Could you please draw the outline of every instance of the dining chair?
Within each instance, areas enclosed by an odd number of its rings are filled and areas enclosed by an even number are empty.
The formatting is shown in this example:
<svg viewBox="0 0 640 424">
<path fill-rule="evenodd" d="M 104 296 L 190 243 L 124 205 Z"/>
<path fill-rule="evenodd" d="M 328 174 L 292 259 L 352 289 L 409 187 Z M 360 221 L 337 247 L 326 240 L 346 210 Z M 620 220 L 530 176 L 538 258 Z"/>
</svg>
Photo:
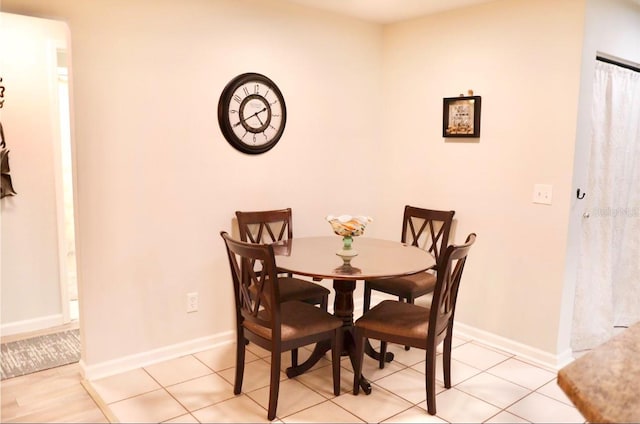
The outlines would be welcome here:
<svg viewBox="0 0 640 424">
<path fill-rule="evenodd" d="M 258 211 L 236 211 L 240 239 L 245 242 L 258 243 L 271 243 L 293 238 L 292 208 Z M 281 301 L 296 300 L 301 300 L 308 303 L 320 305 L 323 310 L 327 311 L 330 290 L 316 283 L 300 278 L 294 278 L 289 273 L 286 278 L 281 278 Z"/>
<path fill-rule="evenodd" d="M 290 208 L 274 210 L 248 211 L 235 211 L 241 241 L 255 243 L 272 243 L 293 238 L 292 209 Z M 280 278 L 280 301 L 299 300 L 319 306 L 327 312 L 330 290 L 316 283 L 300 278 L 295 278 L 290 273 Z M 294 348 L 291 352 L 291 362 L 293 367 L 298 365 L 298 350 Z"/>
<path fill-rule="evenodd" d="M 425 350 L 425 371 L 427 410 L 433 416 L 436 412 L 435 391 L 435 364 L 437 349 L 440 343 L 444 341 L 442 357 L 444 374 L 444 385 L 447 389 L 451 387 L 451 360 L 452 334 L 457 296 L 463 271 L 469 251 L 476 239 L 476 233 L 470 233 L 463 245 L 450 245 L 440 257 L 436 282 L 430 307 L 426 307 L 396 300 L 384 300 L 362 315 L 354 324 L 354 337 L 356 346 L 353 393 L 357 396 L 364 357 L 364 349 L 365 337 L 381 341 L 381 362 L 386 351 L 386 343 L 390 342 Z"/>
<path fill-rule="evenodd" d="M 281 353 L 321 341 L 331 340 L 334 393 L 337 397 L 340 393 L 340 360 L 342 348 L 342 320 L 325 311 L 310 304 L 300 301 L 282 301 L 280 292 L 281 282 L 276 269 L 273 245 L 249 243 L 232 239 L 227 232 L 221 230 L 220 234 L 225 243 L 234 289 L 236 321 L 236 367 L 234 387 L 234 394 L 241 394 L 244 372 L 246 342 L 249 341 L 271 352 L 270 377 L 270 387 L 268 409 L 268 419 L 273 420 L 276 415 L 279 389 L 281 360 Z M 260 263 L 260 270 L 256 272 L 255 263 Z"/>
<path fill-rule="evenodd" d="M 401 238 L 401 242 L 424 249 L 432 254 L 437 264 L 439 258 L 447 245 L 455 211 L 433 210 L 406 205 L 404 209 Z M 416 298 L 433 292 L 436 281 L 436 269 L 426 271 L 414 275 L 391 278 L 365 280 L 364 293 L 363 313 L 370 309 L 372 291 L 378 291 L 397 296 L 399 300 L 414 303 Z M 384 368 L 384 362 L 381 362 L 380 368 Z M 405 349 L 410 349 L 407 345 Z"/>
</svg>

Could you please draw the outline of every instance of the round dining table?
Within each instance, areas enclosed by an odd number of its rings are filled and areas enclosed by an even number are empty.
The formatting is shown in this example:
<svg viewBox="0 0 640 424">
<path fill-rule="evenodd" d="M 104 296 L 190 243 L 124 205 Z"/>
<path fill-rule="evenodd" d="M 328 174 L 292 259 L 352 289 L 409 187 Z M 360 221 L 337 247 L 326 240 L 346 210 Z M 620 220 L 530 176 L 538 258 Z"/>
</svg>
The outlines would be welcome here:
<svg viewBox="0 0 640 424">
<path fill-rule="evenodd" d="M 357 282 L 370 279 L 395 277 L 411 275 L 434 268 L 435 260 L 431 254 L 421 248 L 394 241 L 365 237 L 353 237 L 352 249 L 357 253 L 347 260 L 338 255 L 342 249 L 342 239 L 338 236 L 323 236 L 293 238 L 277 242 L 273 244 L 277 267 L 279 271 L 310 277 L 315 280 L 332 279 L 335 293 L 333 314 L 343 320 L 343 340 L 344 354 L 349 356 L 352 364 L 355 364 L 355 342 L 353 337 L 354 309 L 353 296 Z M 319 361 L 330 348 L 330 343 L 326 342 L 317 344 L 310 357 L 304 363 L 286 369 L 287 377 L 292 377 L 302 374 Z M 363 376 L 360 384 L 366 394 L 371 392 L 370 383 Z M 367 341 L 365 348 L 366 353 L 375 358 L 377 354 Z M 389 361 L 394 357 L 388 352 L 384 360 Z"/>
</svg>

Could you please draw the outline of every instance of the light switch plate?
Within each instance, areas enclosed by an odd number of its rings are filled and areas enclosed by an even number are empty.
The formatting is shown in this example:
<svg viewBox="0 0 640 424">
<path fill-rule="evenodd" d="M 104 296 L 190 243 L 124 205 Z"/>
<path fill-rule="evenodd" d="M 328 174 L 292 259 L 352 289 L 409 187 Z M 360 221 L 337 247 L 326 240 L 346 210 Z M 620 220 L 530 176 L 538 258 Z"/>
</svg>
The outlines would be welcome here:
<svg viewBox="0 0 640 424">
<path fill-rule="evenodd" d="M 533 199 L 533 203 L 552 205 L 552 185 L 546 184 L 535 184 L 534 186 Z"/>
</svg>

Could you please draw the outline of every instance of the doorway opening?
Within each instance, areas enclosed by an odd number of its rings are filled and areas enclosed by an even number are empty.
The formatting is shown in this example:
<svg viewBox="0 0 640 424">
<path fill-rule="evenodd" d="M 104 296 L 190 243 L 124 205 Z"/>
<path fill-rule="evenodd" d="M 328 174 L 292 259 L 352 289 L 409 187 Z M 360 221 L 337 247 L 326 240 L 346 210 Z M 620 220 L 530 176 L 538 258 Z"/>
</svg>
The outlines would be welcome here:
<svg viewBox="0 0 640 424">
<path fill-rule="evenodd" d="M 69 85 L 69 77 L 67 61 L 67 55 L 65 50 L 57 50 L 57 79 L 60 139 L 61 165 L 63 190 L 62 190 L 64 214 L 64 234 L 66 254 L 66 261 L 64 268 L 66 268 L 62 290 L 66 291 L 62 298 L 67 298 L 69 305 L 69 320 L 73 322 L 79 319 L 77 276 L 75 245 L 74 210 L 71 141 L 70 118 Z"/>
</svg>

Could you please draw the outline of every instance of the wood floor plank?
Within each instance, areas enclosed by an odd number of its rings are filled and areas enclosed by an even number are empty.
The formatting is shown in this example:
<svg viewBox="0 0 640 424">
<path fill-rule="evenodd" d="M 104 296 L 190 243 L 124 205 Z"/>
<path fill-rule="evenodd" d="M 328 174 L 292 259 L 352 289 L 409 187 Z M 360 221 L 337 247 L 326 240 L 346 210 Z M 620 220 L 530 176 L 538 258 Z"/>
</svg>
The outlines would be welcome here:
<svg viewBox="0 0 640 424">
<path fill-rule="evenodd" d="M 0 413 L 0 421 L 20 423 L 31 422 L 45 423 L 62 422 L 74 423 L 78 422 L 109 423 L 108 419 L 82 384 L 82 379 L 79 363 L 64 366 L 6 380 L 0 382 L 0 389 L 2 400 L 2 409 Z"/>
</svg>

